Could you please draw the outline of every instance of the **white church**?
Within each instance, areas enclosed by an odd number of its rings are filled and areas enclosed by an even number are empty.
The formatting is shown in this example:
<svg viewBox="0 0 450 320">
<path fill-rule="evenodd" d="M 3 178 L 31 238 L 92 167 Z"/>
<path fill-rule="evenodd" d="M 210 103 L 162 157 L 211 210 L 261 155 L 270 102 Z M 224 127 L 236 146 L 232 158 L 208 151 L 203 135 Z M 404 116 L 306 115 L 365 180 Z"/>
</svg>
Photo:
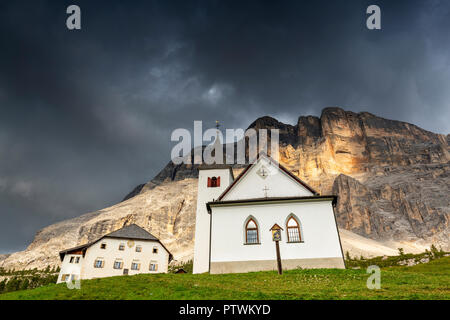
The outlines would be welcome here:
<svg viewBox="0 0 450 320">
<path fill-rule="evenodd" d="M 211 272 L 211 274 L 277 270 L 277 258 L 275 242 L 273 241 L 271 228 L 276 224 L 281 227 L 281 239 L 279 243 L 279 251 L 283 270 L 300 268 L 346 268 L 334 211 L 334 207 L 337 198 L 333 195 L 320 195 L 300 179 L 269 157 L 260 154 L 257 161 L 248 166 L 235 180 L 231 166 L 224 165 L 204 165 L 199 167 L 199 171 L 193 273 Z"/>
</svg>

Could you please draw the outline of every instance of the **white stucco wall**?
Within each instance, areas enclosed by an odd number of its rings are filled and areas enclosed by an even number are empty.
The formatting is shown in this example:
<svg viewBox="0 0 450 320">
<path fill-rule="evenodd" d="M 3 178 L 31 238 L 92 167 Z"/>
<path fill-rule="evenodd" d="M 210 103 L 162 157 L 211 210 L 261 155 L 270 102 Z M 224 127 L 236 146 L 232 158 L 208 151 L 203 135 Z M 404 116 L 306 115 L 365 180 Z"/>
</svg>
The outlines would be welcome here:
<svg viewBox="0 0 450 320">
<path fill-rule="evenodd" d="M 71 254 L 66 254 L 62 263 L 61 269 L 58 280 L 59 283 L 63 274 L 73 274 L 72 272 L 78 271 L 81 275 L 81 279 L 88 279 L 104 277 L 118 276 L 123 275 L 123 269 L 128 269 L 128 274 L 131 275 L 143 273 L 165 273 L 168 269 L 168 264 L 169 254 L 163 246 L 158 241 L 138 240 L 134 240 L 134 245 L 130 248 L 127 244 L 129 239 L 104 238 L 87 249 L 84 259 L 78 264 L 69 263 Z M 103 268 L 94 268 L 94 263 L 97 258 L 102 258 L 105 262 Z M 122 269 L 113 269 L 115 260 L 120 258 L 123 262 Z M 141 265 L 139 270 L 131 270 L 131 264 L 134 260 L 138 261 Z M 150 263 L 154 261 L 158 264 L 158 271 L 149 271 Z M 123 251 L 119 250 L 119 244 L 124 244 L 125 248 Z M 141 252 L 136 252 L 136 246 L 142 246 Z M 102 243 L 106 243 L 106 250 L 100 247 Z M 154 254 L 153 249 L 154 247 L 158 248 L 158 253 Z"/>
<path fill-rule="evenodd" d="M 207 211 L 206 207 L 206 203 L 215 199 L 217 199 L 232 182 L 232 177 L 229 169 L 208 169 L 206 170 L 199 170 L 197 207 L 196 212 L 196 221 L 194 245 L 194 256 L 193 273 L 201 273 L 209 271 L 209 256 L 210 226 L 210 216 Z M 208 177 L 220 177 L 220 187 L 208 188 L 207 185 Z"/>
<path fill-rule="evenodd" d="M 251 261 L 258 260 L 271 260 L 276 258 L 275 244 L 272 240 L 272 235 L 270 228 L 276 223 L 283 228 L 280 250 L 282 259 L 298 259 L 342 257 L 341 249 L 336 225 L 331 200 L 324 201 L 268 204 L 261 205 L 254 204 L 235 206 L 212 207 L 211 262 Z M 296 214 L 301 225 L 303 243 L 287 243 L 286 226 L 286 220 L 290 213 Z M 254 245 L 245 245 L 245 238 L 244 223 L 250 215 L 256 218 L 259 226 L 259 234 L 260 244 Z"/>
<path fill-rule="evenodd" d="M 83 262 L 84 264 L 84 259 L 82 255 L 80 254 L 66 254 L 61 264 L 61 267 L 57 282 L 58 283 L 62 282 L 62 278 L 63 274 L 76 275 L 78 280 L 81 275 L 82 269 Z M 70 259 L 74 256 L 74 261 L 78 256 L 79 260 L 79 263 L 70 263 Z M 70 277 L 69 280 L 71 280 Z"/>
<path fill-rule="evenodd" d="M 267 197 L 292 197 L 311 196 L 314 194 L 300 184 L 287 174 L 264 158 L 261 158 L 257 163 L 253 165 L 227 194 L 221 199 L 222 201 L 261 198 L 265 197 L 266 193 L 263 189 L 267 186 Z M 268 170 L 268 176 L 264 178 L 257 174 L 258 170 L 263 166 Z"/>
<path fill-rule="evenodd" d="M 159 242 L 154 241 L 134 240 L 134 246 L 130 248 L 127 244 L 128 240 L 124 239 L 105 238 L 87 249 L 83 266 L 82 277 L 84 279 L 122 275 L 125 268 L 129 270 L 128 275 L 143 273 L 162 273 L 167 272 L 169 254 Z M 94 268 L 94 261 L 98 258 L 104 258 L 105 264 L 103 268 Z M 123 259 L 123 269 L 114 269 L 113 264 L 116 259 Z M 155 261 L 159 264 L 157 272 L 149 271 L 150 262 Z M 131 270 L 131 263 L 136 259 L 141 265 L 140 270 Z M 119 248 L 120 243 L 125 244 L 125 250 L 120 252 Z M 142 247 L 142 251 L 137 253 L 135 249 L 138 244 Z M 100 249 L 101 243 L 107 243 L 106 249 Z M 158 248 L 158 254 L 152 253 L 154 247 Z"/>
</svg>

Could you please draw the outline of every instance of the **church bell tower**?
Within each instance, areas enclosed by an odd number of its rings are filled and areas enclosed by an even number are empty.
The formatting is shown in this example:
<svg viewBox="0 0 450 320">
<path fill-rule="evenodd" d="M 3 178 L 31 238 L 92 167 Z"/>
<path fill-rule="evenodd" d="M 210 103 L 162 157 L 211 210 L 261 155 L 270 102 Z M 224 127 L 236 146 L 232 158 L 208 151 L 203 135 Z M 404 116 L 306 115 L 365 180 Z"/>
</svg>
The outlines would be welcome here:
<svg viewBox="0 0 450 320">
<path fill-rule="evenodd" d="M 207 210 L 206 203 L 212 201 L 217 200 L 220 196 L 234 180 L 233 173 L 231 166 L 222 164 L 214 164 L 210 165 L 203 165 L 199 166 L 198 188 L 195 231 L 194 254 L 193 273 L 200 273 L 209 272 L 210 248 L 210 215 Z"/>
</svg>

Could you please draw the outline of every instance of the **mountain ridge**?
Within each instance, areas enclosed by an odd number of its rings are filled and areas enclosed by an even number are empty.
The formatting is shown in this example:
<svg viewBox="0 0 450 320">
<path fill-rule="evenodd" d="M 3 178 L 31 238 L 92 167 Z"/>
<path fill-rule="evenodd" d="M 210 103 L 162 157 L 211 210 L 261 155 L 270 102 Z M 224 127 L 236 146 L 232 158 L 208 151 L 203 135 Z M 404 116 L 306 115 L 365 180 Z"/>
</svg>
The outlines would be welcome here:
<svg viewBox="0 0 450 320">
<path fill-rule="evenodd" d="M 368 255 L 383 252 L 390 253 L 401 245 L 407 251 L 422 250 L 432 244 L 450 250 L 450 201 L 448 196 L 450 192 L 449 135 L 436 134 L 405 122 L 381 118 L 367 112 L 357 113 L 333 107 L 323 109 L 320 117 L 300 116 L 296 125 L 288 125 L 266 115 L 257 119 L 248 126 L 255 129 L 276 127 L 280 129 L 280 163 L 321 193 L 334 193 L 339 196 L 335 211 L 340 230 L 348 230 L 342 232 L 344 251 L 364 253 Z M 0 262 L 0 266 L 19 269 L 58 264 L 57 252 L 65 248 L 85 243 L 128 224 L 137 223 L 162 240 L 178 260 L 192 259 L 195 226 L 196 184 L 198 174 L 196 165 L 176 165 L 170 162 L 149 182 L 135 188 L 124 201 L 110 207 L 49 226 L 39 231 L 26 251 L 12 254 Z M 237 175 L 243 166 L 234 165 L 233 169 Z"/>
</svg>

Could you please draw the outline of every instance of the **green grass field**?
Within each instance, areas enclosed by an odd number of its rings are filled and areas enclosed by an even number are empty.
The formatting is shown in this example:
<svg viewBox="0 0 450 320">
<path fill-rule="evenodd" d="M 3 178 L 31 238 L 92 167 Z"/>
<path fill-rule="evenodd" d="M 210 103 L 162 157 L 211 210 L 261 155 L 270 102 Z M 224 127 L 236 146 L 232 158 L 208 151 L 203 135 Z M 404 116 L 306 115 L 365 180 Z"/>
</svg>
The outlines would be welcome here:
<svg viewBox="0 0 450 320">
<path fill-rule="evenodd" d="M 0 300 L 11 299 L 38 299 L 42 300 L 57 299 L 191 299 L 334 299 L 450 299 L 450 257 L 445 257 L 426 264 L 422 264 L 411 267 L 395 267 L 383 268 L 381 272 L 381 290 L 369 290 L 366 286 L 366 282 L 369 275 L 362 269 L 349 269 L 345 270 L 327 269 L 294 270 L 285 272 L 280 276 L 275 272 L 260 272 L 240 274 L 214 275 L 172 274 L 141 275 L 87 280 L 81 282 L 81 289 L 68 290 L 65 284 L 54 284 L 30 290 L 18 291 L 0 295 Z"/>
</svg>

